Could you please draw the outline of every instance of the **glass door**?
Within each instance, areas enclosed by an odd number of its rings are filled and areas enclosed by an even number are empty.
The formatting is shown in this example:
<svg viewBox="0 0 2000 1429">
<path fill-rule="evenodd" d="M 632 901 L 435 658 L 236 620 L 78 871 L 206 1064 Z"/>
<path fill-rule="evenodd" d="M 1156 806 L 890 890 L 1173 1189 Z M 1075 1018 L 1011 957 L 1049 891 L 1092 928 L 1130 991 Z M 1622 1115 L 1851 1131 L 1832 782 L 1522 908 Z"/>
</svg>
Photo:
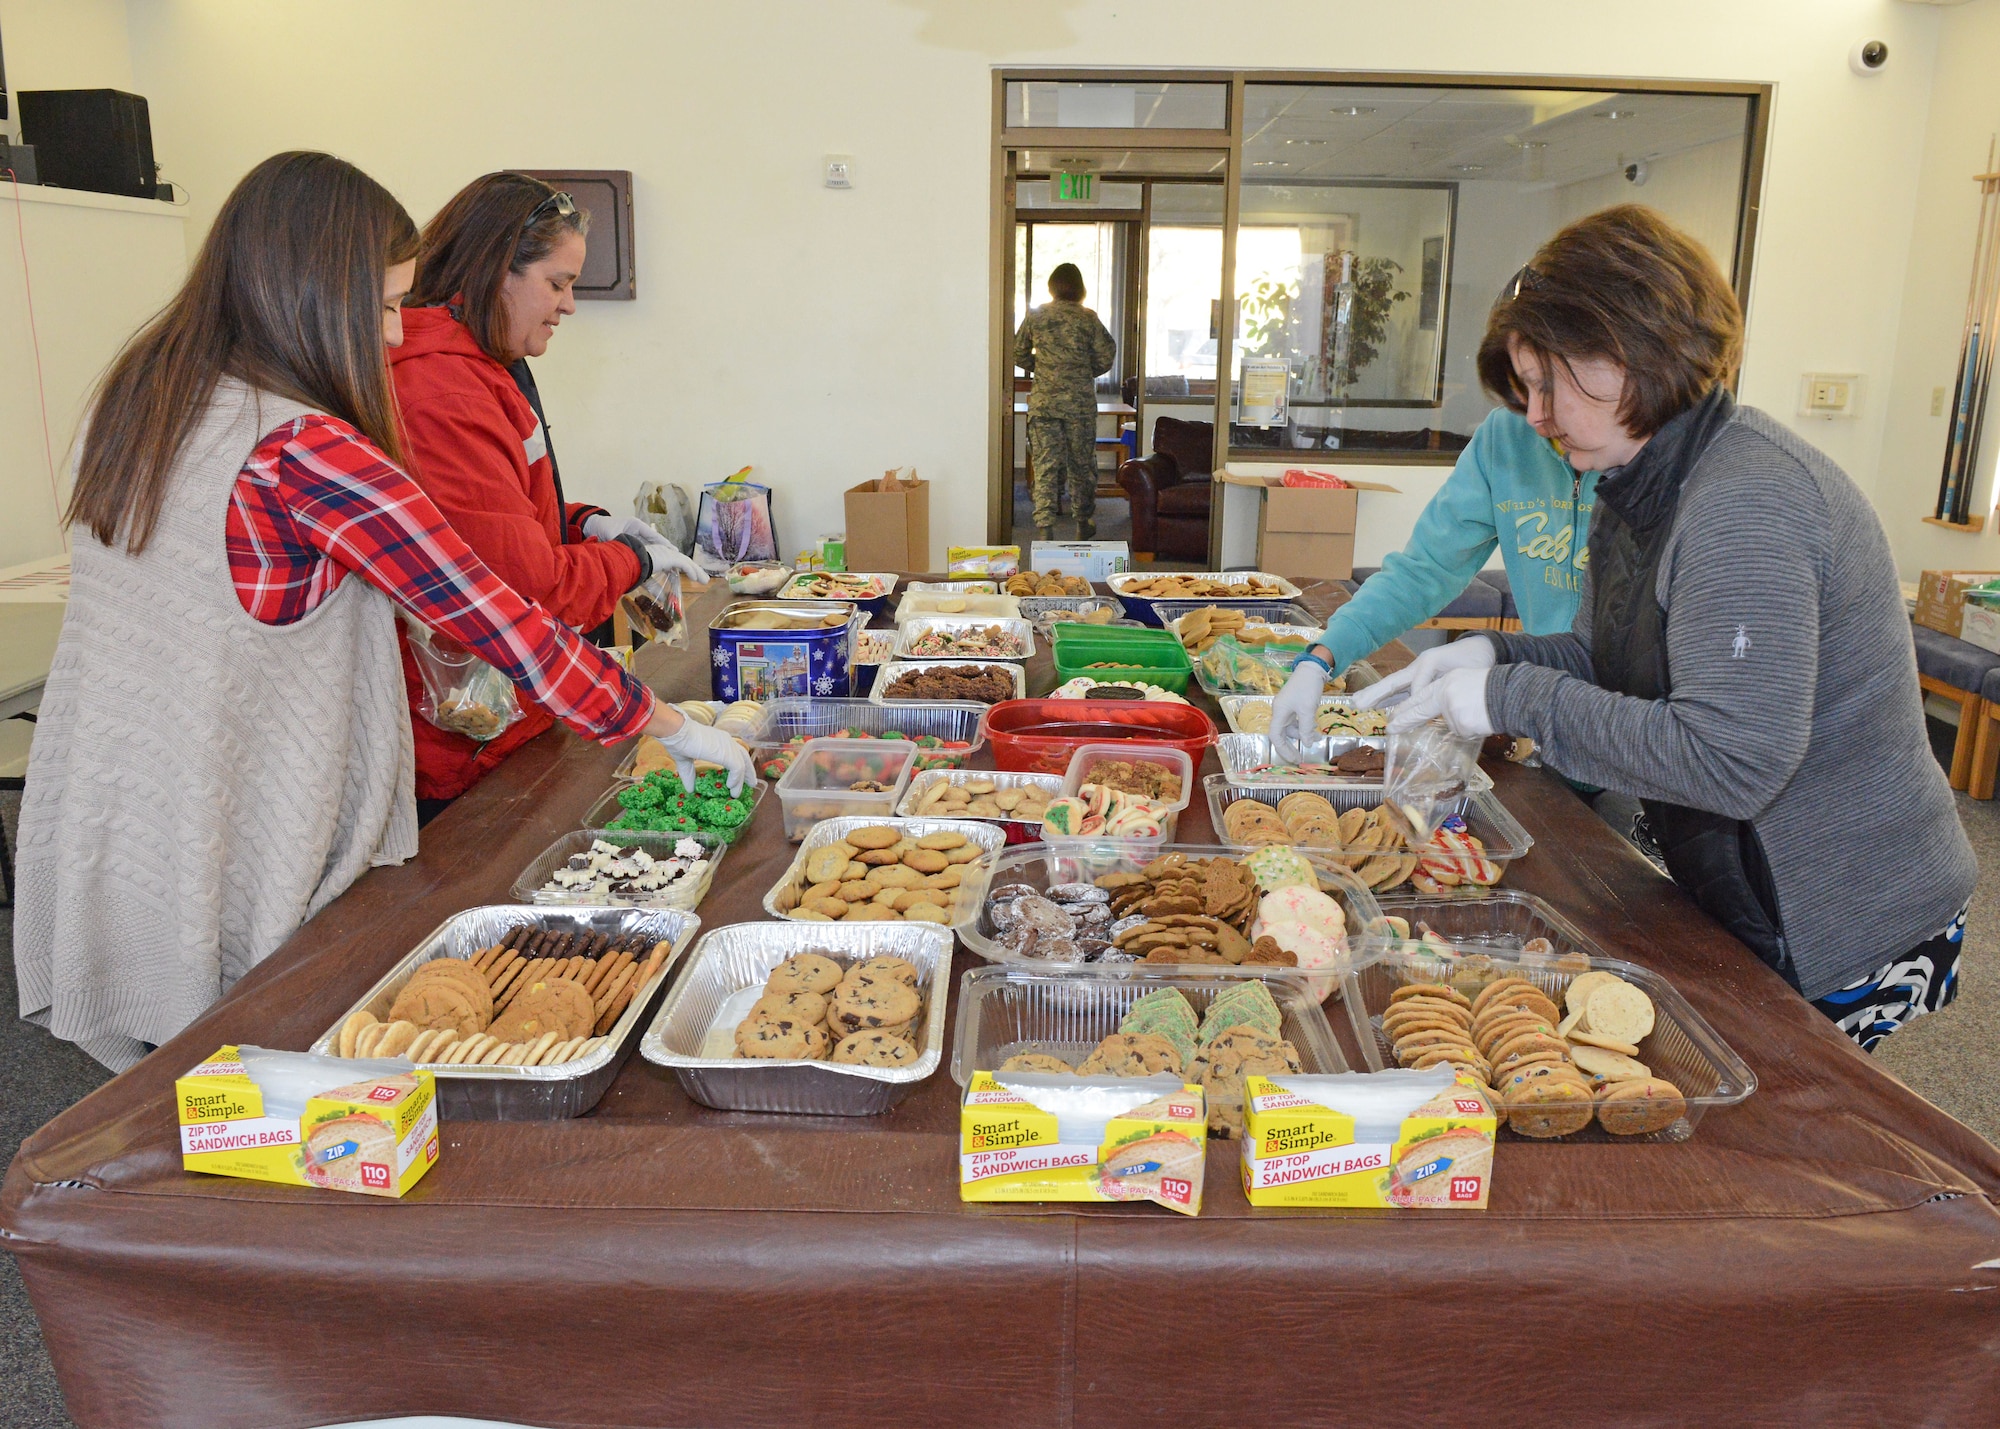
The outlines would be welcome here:
<svg viewBox="0 0 2000 1429">
<path fill-rule="evenodd" d="M 1110 370 L 1095 377 L 1094 498 L 1084 503 L 1097 539 L 1128 541 L 1137 560 L 1206 569 L 1211 515 L 1206 488 L 1213 462 L 1216 371 L 1223 305 L 1224 153 L 1151 150 L 1111 153 L 1021 149 L 1006 154 L 1014 173 L 1006 216 L 1012 239 L 1005 252 L 1007 384 L 1000 469 L 1008 476 L 1006 539 L 1024 545 L 1036 537 L 1035 444 L 1029 432 L 1028 407 L 1037 377 L 1012 364 L 1020 327 L 1049 299 L 1048 278 L 1063 263 L 1076 265 L 1088 293 L 1087 303 L 1116 342 Z M 1129 492 L 1118 476 L 1124 462 L 1151 457 L 1159 418 L 1171 418 L 1167 435 L 1174 480 L 1141 482 L 1141 490 Z M 1039 516 L 1056 515 L 1055 534 L 1068 540 L 1078 528 L 1072 462 L 1060 462 L 1055 504 L 1044 491 Z M 1054 201 L 1052 174 L 1084 165 L 1094 176 L 1094 202 L 1084 210 Z M 1053 430 L 1045 421 L 1036 427 L 1046 438 Z M 1167 486 L 1189 487 L 1165 498 Z"/>
</svg>

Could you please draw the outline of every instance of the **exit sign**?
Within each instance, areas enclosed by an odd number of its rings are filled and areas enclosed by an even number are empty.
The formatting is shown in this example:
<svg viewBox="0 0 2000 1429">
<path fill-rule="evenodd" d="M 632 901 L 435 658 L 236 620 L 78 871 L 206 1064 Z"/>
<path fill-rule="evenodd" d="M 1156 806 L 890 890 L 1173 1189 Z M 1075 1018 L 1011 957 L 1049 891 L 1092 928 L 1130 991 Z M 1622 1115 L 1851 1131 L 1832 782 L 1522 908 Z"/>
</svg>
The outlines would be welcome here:
<svg viewBox="0 0 2000 1429">
<path fill-rule="evenodd" d="M 1096 204 L 1095 174 L 1088 172 L 1059 170 L 1054 172 L 1051 183 L 1051 202 L 1061 204 Z"/>
</svg>

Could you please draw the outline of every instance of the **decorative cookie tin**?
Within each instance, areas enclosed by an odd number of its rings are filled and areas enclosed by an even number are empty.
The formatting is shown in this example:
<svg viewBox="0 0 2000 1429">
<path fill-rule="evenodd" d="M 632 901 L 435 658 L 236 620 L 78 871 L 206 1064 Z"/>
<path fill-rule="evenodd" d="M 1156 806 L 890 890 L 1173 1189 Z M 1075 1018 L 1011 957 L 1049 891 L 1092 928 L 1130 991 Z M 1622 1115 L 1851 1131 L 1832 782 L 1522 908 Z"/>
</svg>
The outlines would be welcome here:
<svg viewBox="0 0 2000 1429">
<path fill-rule="evenodd" d="M 712 692 L 717 699 L 769 701 L 782 698 L 847 697 L 852 693 L 850 669 L 854 634 L 864 619 L 852 602 L 789 602 L 752 600 L 730 603 L 709 626 Z"/>
</svg>

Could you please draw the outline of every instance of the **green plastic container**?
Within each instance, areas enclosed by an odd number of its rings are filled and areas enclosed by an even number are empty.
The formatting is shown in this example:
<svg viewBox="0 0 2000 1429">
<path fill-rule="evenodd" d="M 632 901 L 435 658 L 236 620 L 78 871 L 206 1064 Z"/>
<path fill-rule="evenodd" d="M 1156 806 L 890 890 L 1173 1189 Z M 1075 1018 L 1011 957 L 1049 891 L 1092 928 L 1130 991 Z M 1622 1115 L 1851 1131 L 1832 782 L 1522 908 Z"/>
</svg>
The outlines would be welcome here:
<svg viewBox="0 0 2000 1429">
<path fill-rule="evenodd" d="M 1192 663 L 1176 636 L 1158 631 L 1093 629 L 1062 637 L 1068 627 L 1057 625 L 1053 659 L 1059 684 L 1083 675 L 1106 681 L 1130 680 L 1151 684 L 1176 694 L 1185 694 L 1192 675 Z M 1098 662 L 1116 662 L 1107 667 L 1091 668 Z"/>
</svg>

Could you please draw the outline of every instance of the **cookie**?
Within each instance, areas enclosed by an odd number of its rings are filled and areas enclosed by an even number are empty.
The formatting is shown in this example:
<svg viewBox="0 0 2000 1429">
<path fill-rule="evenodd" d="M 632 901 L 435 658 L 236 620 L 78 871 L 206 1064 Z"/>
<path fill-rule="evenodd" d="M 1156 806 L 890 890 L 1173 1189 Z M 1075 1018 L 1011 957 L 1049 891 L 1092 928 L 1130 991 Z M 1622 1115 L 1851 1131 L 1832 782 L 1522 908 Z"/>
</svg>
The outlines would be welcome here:
<svg viewBox="0 0 2000 1429">
<path fill-rule="evenodd" d="M 844 843 L 834 843 L 817 848 L 806 857 L 805 871 L 807 882 L 814 884 L 836 881 L 849 865 L 852 849 Z"/>
<path fill-rule="evenodd" d="M 351 1015 L 342 1026 L 338 1043 L 338 1055 L 344 1058 L 355 1058 L 358 1054 L 356 1049 L 358 1037 L 368 1028 L 379 1025 L 379 1020 L 370 1012 L 362 1010 Z"/>
<path fill-rule="evenodd" d="M 902 865 L 921 874 L 934 874 L 943 872 L 951 864 L 947 855 L 944 851 L 928 849 L 918 849 L 902 855 Z"/>
<path fill-rule="evenodd" d="M 952 917 L 947 910 L 932 903 L 920 902 L 902 910 L 902 917 L 907 921 L 920 921 L 949 926 Z"/>
<path fill-rule="evenodd" d="M 1449 1001 L 1469 1011 L 1472 1007 L 1471 1000 L 1455 989 L 1445 984 L 1429 983 L 1412 983 L 1398 988 L 1390 994 L 1390 1006 L 1415 997 L 1427 997 Z"/>
<path fill-rule="evenodd" d="M 1636 1046 L 1652 1033 L 1656 1013 L 1650 998 L 1638 988 L 1622 981 L 1614 980 L 1590 990 L 1585 1007 L 1584 1022 L 1590 1031 Z"/>
<path fill-rule="evenodd" d="M 898 981 L 890 980 L 842 983 L 833 994 L 829 1011 L 829 1023 L 836 1016 L 850 1030 L 884 1027 L 911 1021 L 921 1009 L 921 998 L 914 989 Z"/>
<path fill-rule="evenodd" d="M 1624 1054 L 1588 1045 L 1579 1045 L 1571 1049 L 1571 1059 L 1577 1067 L 1597 1078 L 1612 1083 L 1650 1080 L 1651 1072 L 1648 1066 Z"/>
<path fill-rule="evenodd" d="M 1587 1005 L 1589 996 L 1596 988 L 1621 981 L 1611 972 L 1591 969 L 1574 978 L 1564 990 L 1563 999 L 1566 1009 L 1573 1012 L 1582 1011 Z"/>
<path fill-rule="evenodd" d="M 1595 1104 L 1588 1088 L 1578 1083 L 1552 1076 L 1531 1080 L 1502 1092 L 1509 1127 L 1521 1135 L 1542 1139 L 1571 1135 L 1587 1127 L 1595 1114 Z"/>
<path fill-rule="evenodd" d="M 966 835 L 956 831 L 941 831 L 920 837 L 917 841 L 918 848 L 923 850 L 946 851 L 964 846 L 967 842 Z"/>
<path fill-rule="evenodd" d="M 1624 1136 L 1649 1134 L 1667 1129 L 1686 1113 L 1685 1099 L 1677 1087 L 1661 1078 L 1649 1078 L 1617 1082 L 1604 1088 L 1597 1096 L 1597 1119 L 1608 1133 Z"/>
<path fill-rule="evenodd" d="M 1182 1067 L 1179 1055 L 1171 1042 L 1157 1034 L 1113 1034 L 1103 1039 L 1077 1070 L 1082 1076 L 1142 1077 L 1163 1073 L 1181 1074 Z"/>
<path fill-rule="evenodd" d="M 825 1033 L 817 1028 L 796 1020 L 751 1018 L 739 1024 L 734 1036 L 739 1056 L 754 1059 L 797 1060 L 814 1058 L 815 1037 L 823 1054 L 825 1045 Z"/>
<path fill-rule="evenodd" d="M 918 1060 L 918 1053 L 909 1042 L 879 1031 L 859 1031 L 846 1036 L 833 1048 L 830 1060 L 837 1063 L 878 1067 L 898 1067 L 911 1065 Z"/>
<path fill-rule="evenodd" d="M 518 994 L 488 1029 L 505 1041 L 533 1042 L 549 1030 L 563 1031 L 565 1037 L 587 1035 L 598 1018 L 591 994 L 579 983 L 570 978 L 557 977 L 537 980 Z"/>
<path fill-rule="evenodd" d="M 844 837 L 846 842 L 855 848 L 865 850 L 889 848 L 900 842 L 903 836 L 899 829 L 888 826 L 868 826 L 848 832 Z"/>
<path fill-rule="evenodd" d="M 871 980 L 876 977 L 885 976 L 902 983 L 914 989 L 920 987 L 920 977 L 916 968 L 908 962 L 897 957 L 883 956 L 869 959 L 850 968 L 843 977 L 842 982 L 855 982 Z"/>
<path fill-rule="evenodd" d="M 949 865 L 962 865 L 976 862 L 983 856 L 984 850 L 977 844 L 969 842 L 945 851 L 945 857 Z"/>
<path fill-rule="evenodd" d="M 805 991 L 794 991 L 782 993 L 767 993 L 752 1006 L 748 1017 L 766 1016 L 779 1019 L 792 1019 L 811 1025 L 823 1023 L 826 1013 L 826 999 L 822 994 Z"/>
<path fill-rule="evenodd" d="M 393 1003 L 388 1021 L 409 1021 L 422 1028 L 450 1027 L 465 1036 L 484 1029 L 484 1023 L 468 994 L 454 983 L 440 978 L 435 978 L 404 988 Z"/>
<path fill-rule="evenodd" d="M 840 984 L 842 973 L 841 966 L 825 956 L 804 952 L 787 959 L 779 964 L 766 979 L 765 988 L 767 993 L 805 991 L 823 994 L 831 993 Z"/>
<path fill-rule="evenodd" d="M 469 963 L 459 959 L 446 957 L 435 959 L 418 967 L 405 987 L 434 977 L 448 980 L 465 991 L 482 1018 L 490 1020 L 493 1012 L 492 986 L 484 975 Z"/>
<path fill-rule="evenodd" d="M 1074 1075 L 1076 1070 L 1070 1063 L 1052 1055 L 1037 1053 L 1021 1053 L 1012 1056 L 1003 1061 L 997 1070 L 1003 1072 L 1035 1072 L 1068 1075 Z"/>
<path fill-rule="evenodd" d="M 1636 1058 L 1640 1049 L 1636 1044 L 1627 1043 L 1598 1033 L 1575 1030 L 1565 1031 L 1559 1027 L 1558 1032 L 1574 1044 L 1598 1048 Z"/>
</svg>

